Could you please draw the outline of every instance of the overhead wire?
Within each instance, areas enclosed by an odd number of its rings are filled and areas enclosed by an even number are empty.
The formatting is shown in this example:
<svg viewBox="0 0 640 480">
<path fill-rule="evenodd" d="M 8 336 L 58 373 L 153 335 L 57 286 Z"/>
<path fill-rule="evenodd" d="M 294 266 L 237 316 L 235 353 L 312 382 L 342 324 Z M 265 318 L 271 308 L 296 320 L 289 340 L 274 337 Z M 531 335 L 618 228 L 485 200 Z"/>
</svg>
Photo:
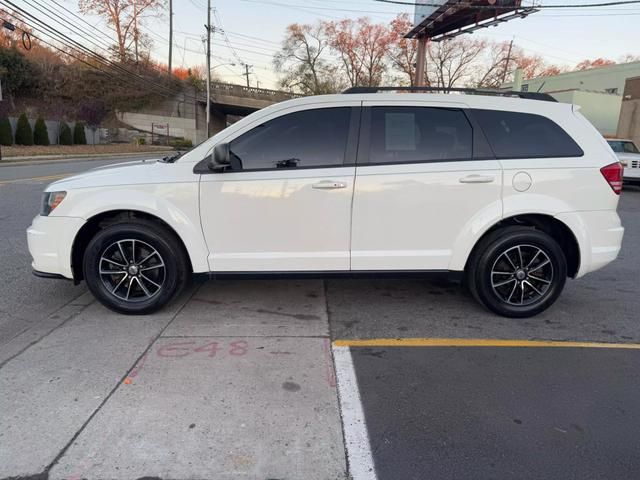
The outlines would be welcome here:
<svg viewBox="0 0 640 480">
<path fill-rule="evenodd" d="M 156 93 L 164 92 L 165 96 L 175 96 L 178 92 L 165 85 L 154 82 L 150 79 L 128 69 L 118 63 L 114 62 L 66 35 L 38 18 L 38 17 L 18 6 L 9 0 L 0 0 L 0 2 L 19 12 L 25 17 L 39 24 L 38 29 L 46 31 L 46 34 L 66 47 L 81 52 L 81 54 L 98 61 L 103 66 L 110 67 L 129 78 L 134 78 L 144 82 L 145 86 L 155 88 Z M 24 20 L 22 17 L 9 14 L 18 20 Z M 59 49 L 55 49 L 64 52 L 66 50 Z M 195 100 L 197 97 L 190 96 Z M 71 55 L 76 59 L 79 57 Z"/>
</svg>

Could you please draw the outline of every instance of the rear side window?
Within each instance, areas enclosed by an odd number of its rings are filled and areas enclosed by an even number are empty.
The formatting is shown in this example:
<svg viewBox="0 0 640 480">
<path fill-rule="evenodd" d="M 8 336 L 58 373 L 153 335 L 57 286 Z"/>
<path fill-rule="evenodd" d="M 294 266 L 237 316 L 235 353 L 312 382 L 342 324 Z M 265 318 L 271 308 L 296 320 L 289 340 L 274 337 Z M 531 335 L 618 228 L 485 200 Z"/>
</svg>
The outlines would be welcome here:
<svg viewBox="0 0 640 480">
<path fill-rule="evenodd" d="M 540 115 L 516 112 L 489 110 L 474 110 L 472 113 L 482 128 L 497 158 L 501 159 L 518 158 L 574 157 L 579 157 L 583 155 L 583 151 L 569 135 L 558 125 L 548 118 Z"/>
<path fill-rule="evenodd" d="M 230 151 L 242 164 L 243 170 L 253 170 L 307 167 L 322 167 L 341 166 L 344 162 L 351 112 L 350 106 L 300 111 L 284 115 L 267 122 L 234 139 L 230 144 Z"/>
<path fill-rule="evenodd" d="M 472 128 L 464 113 L 460 110 L 424 107 L 373 107 L 371 117 L 369 163 L 392 163 L 464 160 L 472 158 L 473 135 Z"/>
</svg>

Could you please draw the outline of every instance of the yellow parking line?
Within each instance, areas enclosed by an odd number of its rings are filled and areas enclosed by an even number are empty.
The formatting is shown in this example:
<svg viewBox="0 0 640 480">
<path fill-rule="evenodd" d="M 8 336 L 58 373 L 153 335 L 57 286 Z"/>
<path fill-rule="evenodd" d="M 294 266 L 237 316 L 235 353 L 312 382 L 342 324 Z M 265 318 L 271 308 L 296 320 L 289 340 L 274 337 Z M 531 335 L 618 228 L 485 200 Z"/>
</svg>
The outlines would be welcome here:
<svg viewBox="0 0 640 480">
<path fill-rule="evenodd" d="M 565 341 L 523 340 L 485 339 L 441 338 L 380 338 L 374 339 L 337 340 L 332 343 L 337 347 L 557 347 L 590 348 L 633 349 L 640 349 L 640 344 L 630 343 L 577 342 Z"/>
<path fill-rule="evenodd" d="M 64 178 L 71 174 L 57 174 L 59 175 L 54 175 L 35 177 L 8 180 L 0 181 L 0 185 L 7 184 L 24 182 L 31 181 L 36 181 L 55 180 L 59 179 Z"/>
</svg>

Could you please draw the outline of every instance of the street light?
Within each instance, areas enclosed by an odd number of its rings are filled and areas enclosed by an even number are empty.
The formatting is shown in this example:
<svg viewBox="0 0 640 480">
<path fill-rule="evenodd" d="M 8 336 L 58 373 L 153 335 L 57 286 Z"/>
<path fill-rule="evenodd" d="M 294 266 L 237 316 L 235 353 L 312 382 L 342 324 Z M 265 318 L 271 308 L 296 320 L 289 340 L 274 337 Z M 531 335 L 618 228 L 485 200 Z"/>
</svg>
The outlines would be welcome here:
<svg viewBox="0 0 640 480">
<path fill-rule="evenodd" d="M 236 64 L 234 63 L 227 63 L 223 64 L 220 64 L 212 67 L 211 70 L 212 71 L 217 68 L 225 66 L 236 66 Z"/>
</svg>

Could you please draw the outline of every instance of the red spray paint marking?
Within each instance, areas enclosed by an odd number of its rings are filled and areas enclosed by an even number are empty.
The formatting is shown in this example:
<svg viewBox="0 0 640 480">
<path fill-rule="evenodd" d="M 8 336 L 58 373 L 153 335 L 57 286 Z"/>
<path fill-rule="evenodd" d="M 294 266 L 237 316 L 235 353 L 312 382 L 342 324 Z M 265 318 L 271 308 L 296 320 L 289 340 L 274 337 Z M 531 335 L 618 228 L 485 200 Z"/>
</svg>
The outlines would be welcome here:
<svg viewBox="0 0 640 480">
<path fill-rule="evenodd" d="M 227 344 L 216 342 L 208 342 L 200 344 L 196 341 L 176 342 L 169 343 L 162 346 L 156 352 L 159 357 L 170 358 L 180 358 L 195 354 L 206 354 L 210 359 L 224 353 L 233 356 L 243 356 L 248 353 L 249 345 L 246 340 L 235 340 Z"/>
</svg>

